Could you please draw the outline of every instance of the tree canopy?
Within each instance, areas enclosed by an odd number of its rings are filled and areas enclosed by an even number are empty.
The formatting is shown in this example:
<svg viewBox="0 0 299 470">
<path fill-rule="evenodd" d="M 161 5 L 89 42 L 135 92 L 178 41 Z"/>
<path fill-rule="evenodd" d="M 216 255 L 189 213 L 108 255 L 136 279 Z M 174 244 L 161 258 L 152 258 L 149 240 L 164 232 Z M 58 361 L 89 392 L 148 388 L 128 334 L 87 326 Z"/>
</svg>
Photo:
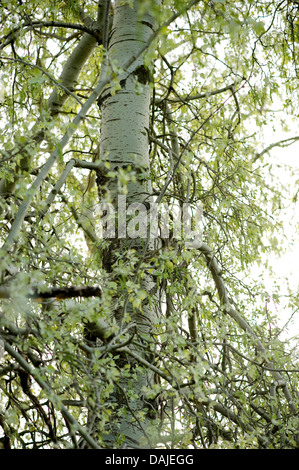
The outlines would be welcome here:
<svg viewBox="0 0 299 470">
<path fill-rule="evenodd" d="M 255 277 L 256 267 L 263 273 L 271 272 L 271 255 L 283 252 L 288 229 L 281 215 L 285 207 L 295 207 L 299 190 L 281 184 L 273 149 L 287 148 L 299 140 L 298 134 L 280 135 L 298 122 L 298 82 L 299 2 L 288 0 L 201 0 L 141 0 L 84 0 L 38 1 L 3 0 L 1 9 L 0 56 L 1 155 L 0 160 L 0 439 L 2 448 L 71 448 L 140 447 L 163 448 L 299 448 L 298 402 L 298 339 L 283 335 L 284 329 L 277 325 L 277 312 L 269 307 L 269 296 L 263 277 Z M 136 203 L 160 202 L 170 209 L 169 232 L 152 246 L 147 238 L 115 240 L 101 236 L 100 202 L 114 203 L 117 193 Z M 194 215 L 200 206 L 201 238 L 189 243 L 172 235 L 185 203 Z M 298 310 L 298 293 L 290 291 L 283 307 L 290 309 L 290 323 Z M 272 133 L 270 143 L 263 140 L 263 128 Z M 276 303 L 281 302 L 278 279 L 278 290 L 272 295 Z M 290 171 L 290 182 L 297 179 Z"/>
</svg>

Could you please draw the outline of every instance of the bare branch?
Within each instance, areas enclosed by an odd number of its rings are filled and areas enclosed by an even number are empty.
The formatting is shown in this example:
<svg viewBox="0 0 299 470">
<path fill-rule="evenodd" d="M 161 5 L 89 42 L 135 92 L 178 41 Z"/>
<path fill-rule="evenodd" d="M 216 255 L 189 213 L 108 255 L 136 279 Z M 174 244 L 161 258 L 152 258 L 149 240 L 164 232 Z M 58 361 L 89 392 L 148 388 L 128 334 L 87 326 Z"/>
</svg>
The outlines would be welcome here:
<svg viewBox="0 0 299 470">
<path fill-rule="evenodd" d="M 299 136 L 295 136 L 287 139 L 282 140 L 271 144 L 263 150 L 255 155 L 253 158 L 253 162 L 255 162 L 260 158 L 266 153 L 270 152 L 274 147 L 285 147 L 291 145 L 295 142 L 299 140 Z"/>
</svg>

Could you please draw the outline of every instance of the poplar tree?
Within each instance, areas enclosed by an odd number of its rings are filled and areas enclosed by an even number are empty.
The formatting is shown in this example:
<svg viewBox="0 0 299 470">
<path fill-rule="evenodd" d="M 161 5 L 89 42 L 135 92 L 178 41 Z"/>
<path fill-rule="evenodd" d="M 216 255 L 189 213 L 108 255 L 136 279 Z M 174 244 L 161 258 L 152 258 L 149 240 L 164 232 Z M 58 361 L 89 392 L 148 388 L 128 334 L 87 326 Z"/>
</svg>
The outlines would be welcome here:
<svg viewBox="0 0 299 470">
<path fill-rule="evenodd" d="M 299 138 L 293 134 L 264 143 L 258 131 L 273 122 L 273 129 L 285 128 L 298 118 L 298 2 L 292 1 L 125 0 L 29 1 L 4 0 L 1 12 L 0 63 L 1 136 L 0 199 L 1 228 L 0 269 L 0 440 L 2 448 L 110 448 L 211 448 L 299 448 L 297 340 L 284 335 L 284 328 L 277 325 L 277 313 L 269 307 L 269 295 L 262 279 L 254 277 L 257 267 L 268 274 L 271 254 L 280 253 L 286 229 L 279 214 L 285 204 L 296 204 L 297 191 L 279 186 L 273 150 L 294 144 Z M 272 296 L 290 311 L 290 325 L 298 309 L 298 293 L 289 292 L 287 305 L 277 291 Z"/>
</svg>

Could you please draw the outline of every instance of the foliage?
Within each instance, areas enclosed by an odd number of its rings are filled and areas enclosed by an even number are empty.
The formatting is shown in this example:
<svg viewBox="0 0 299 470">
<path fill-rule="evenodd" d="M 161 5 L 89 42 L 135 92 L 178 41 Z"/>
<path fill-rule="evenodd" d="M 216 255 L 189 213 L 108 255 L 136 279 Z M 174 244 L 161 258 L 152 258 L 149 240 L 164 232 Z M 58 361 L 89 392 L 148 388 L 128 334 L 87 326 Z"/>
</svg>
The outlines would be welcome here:
<svg viewBox="0 0 299 470">
<path fill-rule="evenodd" d="M 110 4 L 109 19 L 102 2 L 88 0 L 73 2 L 2 1 L 0 57 L 1 101 L 1 259 L 0 315 L 1 337 L 6 350 L 0 364 L 0 408 L 1 443 L 4 448 L 76 448 L 106 446 L 105 437 L 118 417 L 131 414 L 145 433 L 140 446 L 183 448 L 298 448 L 298 356 L 294 343 L 281 336 L 263 281 L 251 275 L 256 265 L 263 265 L 272 252 L 280 253 L 284 228 L 278 213 L 290 196 L 272 174 L 271 150 L 263 152 L 259 130 L 271 122 L 276 129 L 280 119 L 273 110 L 280 102 L 288 115 L 298 119 L 298 2 L 286 0 L 202 1 L 165 0 L 161 7 L 151 0 L 140 2 L 140 15 L 149 10 L 161 26 L 145 52 L 144 62 L 153 68 L 149 137 L 150 177 L 154 194 L 171 206 L 180 207 L 183 202 L 203 206 L 202 234 L 203 244 L 200 249 L 188 249 L 182 240 L 166 239 L 156 250 L 145 253 L 134 248 L 122 251 L 116 246 L 111 273 L 104 269 L 103 254 L 108 243 L 100 238 L 96 212 L 103 175 L 94 165 L 98 164 L 101 109 L 94 101 L 77 127 L 73 120 L 98 84 L 107 62 L 114 95 L 121 89 L 118 65 L 106 60 L 103 28 L 112 26 L 114 1 Z M 89 32 L 96 41 L 74 84 L 61 77 L 83 36 Z M 123 195 L 138 176 L 133 167 L 113 172 L 106 161 L 105 185 L 115 178 Z M 134 318 L 148 305 L 157 307 L 161 313 L 149 336 L 139 331 Z M 133 382 L 150 369 L 156 378 L 140 391 L 145 407 L 129 410 L 138 397 Z M 56 148 L 57 159 L 36 190 L 33 183 Z M 31 200 L 11 245 L 6 244 L 24 202 Z M 65 100 L 56 110 L 47 101 L 54 87 Z M 141 284 L 149 273 L 156 284 L 154 297 Z M 63 137 L 73 125 L 74 134 L 65 146 L 60 147 Z M 273 138 L 272 147 L 285 146 L 298 140 L 297 136 L 284 143 Z M 291 293 L 289 309 L 298 311 L 298 298 Z M 121 327 L 113 312 L 124 311 Z M 120 434 L 113 446 L 122 447 L 124 437 Z"/>
</svg>

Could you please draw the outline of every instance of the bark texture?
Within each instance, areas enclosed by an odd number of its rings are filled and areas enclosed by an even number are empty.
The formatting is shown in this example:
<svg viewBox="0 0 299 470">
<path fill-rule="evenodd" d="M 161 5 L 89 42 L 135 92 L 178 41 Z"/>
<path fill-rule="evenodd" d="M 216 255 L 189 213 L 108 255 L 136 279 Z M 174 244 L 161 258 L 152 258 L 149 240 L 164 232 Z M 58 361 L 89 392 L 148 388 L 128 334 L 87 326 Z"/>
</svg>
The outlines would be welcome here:
<svg viewBox="0 0 299 470">
<path fill-rule="evenodd" d="M 141 56 L 120 76 L 119 87 L 116 92 L 112 87 L 106 89 L 99 101 L 102 119 L 100 150 L 101 159 L 109 162 L 111 171 L 115 172 L 116 177 L 104 181 L 99 175 L 98 182 L 100 198 L 106 197 L 118 211 L 118 195 L 126 195 L 126 208 L 130 204 L 143 204 L 148 208 L 151 196 L 149 172 L 149 143 L 148 136 L 151 89 L 149 85 L 150 73 Z M 124 435 L 126 447 L 151 447 L 146 431 L 153 408 L 144 402 L 141 389 L 154 381 L 153 373 L 149 370 L 137 368 L 133 357 L 125 354 L 119 359 L 123 367 L 124 362 L 130 363 L 132 373 L 131 378 L 121 378 L 112 400 L 125 410 L 125 415 L 116 417 L 111 425 L 111 431 L 107 439 L 107 447 L 115 447 L 118 439 Z M 117 0 L 114 10 L 114 18 L 108 47 L 109 61 L 120 68 L 137 54 L 147 42 L 155 29 L 155 20 L 148 14 L 140 16 L 138 10 L 139 2 L 135 2 L 132 8 Z M 122 299 L 114 309 L 113 314 L 121 330 L 125 325 L 128 316 L 135 325 L 136 331 L 136 343 L 129 345 L 130 350 L 151 361 L 151 352 L 145 352 L 143 340 L 152 333 L 158 313 L 155 302 L 150 306 L 146 298 L 141 309 L 135 309 L 124 290 Z M 123 254 L 134 248 L 140 263 L 151 247 L 145 237 L 130 238 L 124 231 L 121 238 L 111 238 L 109 247 L 102 252 L 103 266 L 107 272 L 112 272 L 111 265 L 117 262 L 117 253 Z M 147 293 L 154 296 L 157 290 L 155 282 L 150 275 L 143 273 L 139 287 Z M 135 176 L 128 182 L 126 190 L 123 194 L 117 176 L 122 171 L 133 171 Z M 136 283 L 138 266 L 132 276 L 132 282 Z M 141 418 L 140 410 L 145 410 L 146 419 Z M 100 187 L 104 183 L 106 189 Z M 123 208 L 119 207 L 123 215 Z"/>
</svg>

